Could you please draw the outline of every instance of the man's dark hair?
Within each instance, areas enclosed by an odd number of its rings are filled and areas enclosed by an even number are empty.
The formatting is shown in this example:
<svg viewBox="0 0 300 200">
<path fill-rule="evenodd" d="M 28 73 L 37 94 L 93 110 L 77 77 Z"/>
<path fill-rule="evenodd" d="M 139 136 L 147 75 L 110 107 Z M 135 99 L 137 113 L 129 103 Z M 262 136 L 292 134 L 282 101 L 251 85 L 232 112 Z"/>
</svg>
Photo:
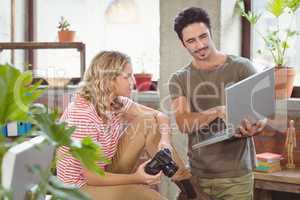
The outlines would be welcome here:
<svg viewBox="0 0 300 200">
<path fill-rule="evenodd" d="M 194 23 L 201 23 L 201 22 L 205 24 L 209 30 L 210 31 L 211 30 L 211 26 L 210 19 L 208 14 L 204 9 L 197 7 L 191 7 L 186 9 L 185 9 L 178 14 L 175 18 L 174 23 L 174 29 L 181 41 L 183 42 L 182 34 L 182 30 L 187 26 Z"/>
</svg>

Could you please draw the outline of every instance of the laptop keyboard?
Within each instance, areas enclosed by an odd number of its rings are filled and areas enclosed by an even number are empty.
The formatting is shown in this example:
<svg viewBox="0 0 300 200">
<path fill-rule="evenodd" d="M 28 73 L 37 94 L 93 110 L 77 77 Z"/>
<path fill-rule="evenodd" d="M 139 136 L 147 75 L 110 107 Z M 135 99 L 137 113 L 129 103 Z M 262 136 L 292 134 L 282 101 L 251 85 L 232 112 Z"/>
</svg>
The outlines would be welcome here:
<svg viewBox="0 0 300 200">
<path fill-rule="evenodd" d="M 217 137 L 219 137 L 226 134 L 226 131 L 220 131 L 216 133 L 212 133 L 208 135 L 205 139 L 209 139 Z"/>
<path fill-rule="evenodd" d="M 198 132 L 197 133 L 197 138 L 198 142 L 195 143 L 192 147 L 193 151 L 194 150 L 207 145 L 212 144 L 219 141 L 223 141 L 223 140 L 228 138 L 228 130 L 225 123 L 223 119 L 219 118 L 217 118 L 211 122 L 208 126 L 202 129 Z"/>
<path fill-rule="evenodd" d="M 216 119 L 209 123 L 209 125 L 205 128 L 201 129 L 200 133 L 199 134 L 200 140 L 206 140 L 212 138 L 218 137 L 226 134 L 226 131 L 221 131 L 226 129 L 226 125 L 223 119 L 219 118 L 216 118 Z"/>
</svg>

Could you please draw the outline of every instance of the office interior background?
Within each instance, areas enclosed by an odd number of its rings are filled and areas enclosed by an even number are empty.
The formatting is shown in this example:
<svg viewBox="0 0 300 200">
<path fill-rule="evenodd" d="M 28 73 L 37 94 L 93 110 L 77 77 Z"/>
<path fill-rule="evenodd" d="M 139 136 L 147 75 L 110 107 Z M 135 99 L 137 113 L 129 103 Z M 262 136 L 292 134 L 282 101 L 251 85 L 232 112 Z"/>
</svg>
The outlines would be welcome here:
<svg viewBox="0 0 300 200">
<path fill-rule="evenodd" d="M 177 13 L 184 8 L 191 6 L 197 6 L 205 8 L 211 16 L 212 24 L 212 37 L 218 49 L 229 54 L 233 54 L 247 57 L 251 59 L 258 71 L 274 65 L 270 56 L 266 51 L 258 51 L 264 48 L 264 44 L 258 33 L 243 20 L 236 10 L 236 0 L 0 0 L 0 43 L 21 42 L 38 42 L 53 43 L 58 42 L 58 23 L 62 16 L 70 22 L 70 29 L 76 31 L 75 42 L 82 42 L 85 46 L 85 55 L 84 64 L 87 69 L 94 55 L 103 50 L 116 50 L 126 53 L 132 58 L 133 70 L 137 73 L 145 72 L 152 74 L 152 81 L 155 86 L 150 91 L 144 92 L 135 91 L 132 98 L 139 102 L 168 113 L 174 122 L 170 109 L 170 102 L 167 84 L 171 74 L 188 63 L 191 58 L 183 47 L 176 34 L 173 30 L 173 20 Z M 65 78 L 73 80 L 63 91 L 49 91 L 42 101 L 52 106 L 60 106 L 63 110 L 69 101 L 65 99 L 65 94 L 70 95 L 76 88 L 81 77 L 81 67 L 82 63 L 81 52 L 73 49 L 56 49 L 37 49 L 30 52 L 24 49 L 4 50 L 0 51 L 0 63 L 11 63 L 23 72 L 27 68 L 23 67 L 30 63 L 35 78 Z M 296 69 L 296 77 L 294 83 L 294 91 L 292 97 L 285 102 L 287 117 L 297 119 L 300 115 L 300 52 L 298 48 L 300 37 L 296 37 L 291 42 L 288 51 L 288 64 Z M 157 190 L 170 199 L 174 199 L 178 190 L 165 178 Z M 173 136 L 173 140 L 181 155 L 186 158 L 187 136 L 176 132 Z M 246 5 L 256 12 L 263 12 L 268 0 L 245 0 Z M 271 133 L 257 139 L 258 149 L 263 149 L 261 141 L 268 139 L 270 148 L 277 152 L 282 150 L 276 149 L 276 138 Z M 264 32 L 275 23 L 269 15 L 263 14 L 257 28 Z M 284 191 L 279 193 L 280 198 L 300 198 L 294 195 L 300 191 L 300 170 L 295 188 L 299 188 L 297 192 Z M 300 13 L 298 10 L 291 26 L 296 30 L 300 30 Z M 300 148 L 298 144 L 295 158 L 300 165 Z M 283 24 L 291 17 L 287 15 L 279 22 Z M 297 135 L 299 141 L 300 131 Z"/>
</svg>

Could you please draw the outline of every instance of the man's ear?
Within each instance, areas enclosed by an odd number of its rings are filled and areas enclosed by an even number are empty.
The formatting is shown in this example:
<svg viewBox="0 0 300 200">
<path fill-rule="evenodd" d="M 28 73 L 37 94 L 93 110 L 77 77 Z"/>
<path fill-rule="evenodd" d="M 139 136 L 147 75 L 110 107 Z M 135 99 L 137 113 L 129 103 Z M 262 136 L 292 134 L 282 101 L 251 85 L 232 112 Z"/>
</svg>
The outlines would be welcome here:
<svg viewBox="0 0 300 200">
<path fill-rule="evenodd" d="M 184 48 L 185 47 L 186 49 L 186 45 L 185 45 L 183 40 L 181 40 L 181 42 Z"/>
<path fill-rule="evenodd" d="M 211 29 L 209 29 L 209 33 L 211 40 L 213 38 Z"/>
</svg>

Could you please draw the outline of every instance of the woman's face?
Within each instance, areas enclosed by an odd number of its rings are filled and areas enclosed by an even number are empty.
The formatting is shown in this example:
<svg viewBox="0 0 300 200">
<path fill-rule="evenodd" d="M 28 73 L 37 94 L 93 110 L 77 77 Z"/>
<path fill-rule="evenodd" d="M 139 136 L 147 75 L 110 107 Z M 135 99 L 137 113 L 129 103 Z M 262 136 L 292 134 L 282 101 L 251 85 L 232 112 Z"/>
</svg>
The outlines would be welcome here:
<svg viewBox="0 0 300 200">
<path fill-rule="evenodd" d="M 127 63 L 124 68 L 123 73 L 116 78 L 115 83 L 115 87 L 116 91 L 115 91 L 117 96 L 123 96 L 128 97 L 131 95 L 131 91 L 133 87 L 134 83 L 133 72 L 131 64 Z"/>
</svg>

